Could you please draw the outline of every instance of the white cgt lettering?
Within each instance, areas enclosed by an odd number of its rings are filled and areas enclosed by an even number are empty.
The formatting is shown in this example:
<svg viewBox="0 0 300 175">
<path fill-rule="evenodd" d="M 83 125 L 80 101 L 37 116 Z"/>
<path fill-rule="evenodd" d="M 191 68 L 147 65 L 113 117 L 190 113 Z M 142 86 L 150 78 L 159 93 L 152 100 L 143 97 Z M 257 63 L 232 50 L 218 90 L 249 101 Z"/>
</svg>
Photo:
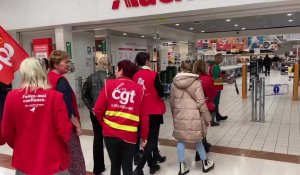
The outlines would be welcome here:
<svg viewBox="0 0 300 175">
<path fill-rule="evenodd" d="M 132 92 L 128 91 L 122 91 L 122 93 L 119 89 L 115 89 L 112 93 L 112 97 L 116 100 L 119 100 L 121 104 L 128 104 L 128 102 L 133 103 L 134 103 L 134 97 L 136 94 L 134 90 L 130 91 Z"/>
</svg>

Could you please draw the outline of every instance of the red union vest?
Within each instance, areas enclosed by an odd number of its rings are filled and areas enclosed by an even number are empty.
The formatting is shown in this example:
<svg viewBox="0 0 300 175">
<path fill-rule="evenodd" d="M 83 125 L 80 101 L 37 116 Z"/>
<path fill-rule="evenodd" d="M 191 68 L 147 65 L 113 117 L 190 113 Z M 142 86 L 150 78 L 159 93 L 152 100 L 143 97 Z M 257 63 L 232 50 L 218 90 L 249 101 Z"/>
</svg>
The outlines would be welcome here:
<svg viewBox="0 0 300 175">
<path fill-rule="evenodd" d="M 133 78 L 134 81 L 142 85 L 144 85 L 145 90 L 145 94 L 144 98 L 145 102 L 150 110 L 147 112 L 150 114 L 164 114 L 166 111 L 166 107 L 164 102 L 159 96 L 155 87 L 155 79 L 157 75 L 157 73 L 151 70 L 147 69 L 141 69 L 137 71 Z"/>
<path fill-rule="evenodd" d="M 49 71 L 48 76 L 48 78 L 49 84 L 54 88 L 52 89 L 56 90 L 58 81 L 61 78 L 65 78 L 65 77 L 59 74 L 52 71 Z M 76 97 L 74 91 L 72 91 L 72 106 L 75 111 L 76 115 L 76 118 L 77 116 L 79 120 L 80 118 L 80 116 L 78 110 L 77 102 Z"/>
<path fill-rule="evenodd" d="M 213 78 L 213 73 L 212 72 L 215 65 L 216 67 L 216 64 L 211 64 L 209 67 L 209 73 Z M 215 85 L 217 91 L 222 91 L 223 89 L 223 84 L 221 85 Z M 221 78 L 223 77 L 222 71 L 221 71 L 218 77 Z"/>
<path fill-rule="evenodd" d="M 103 136 L 115 137 L 120 138 L 130 143 L 136 143 L 137 137 L 138 126 L 140 121 L 140 114 L 142 113 L 141 109 L 141 105 L 144 93 L 143 87 L 140 85 L 129 79 L 114 79 L 110 80 L 106 80 L 105 84 L 105 88 L 107 101 L 107 108 L 104 115 L 102 124 L 103 130 Z"/>
</svg>

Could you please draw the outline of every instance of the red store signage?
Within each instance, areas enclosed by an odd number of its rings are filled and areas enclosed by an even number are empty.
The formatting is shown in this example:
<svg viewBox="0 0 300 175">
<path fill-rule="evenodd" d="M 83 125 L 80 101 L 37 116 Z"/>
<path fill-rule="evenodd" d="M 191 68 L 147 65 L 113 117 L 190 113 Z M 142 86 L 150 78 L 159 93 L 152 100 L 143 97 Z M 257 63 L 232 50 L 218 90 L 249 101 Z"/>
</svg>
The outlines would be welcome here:
<svg viewBox="0 0 300 175">
<path fill-rule="evenodd" d="M 180 2 L 183 0 L 124 0 L 125 2 L 125 4 L 127 8 L 138 7 L 143 6 L 141 7 L 146 7 L 152 5 L 156 5 L 156 2 L 159 1 L 162 3 L 166 4 L 174 2 Z M 114 0 L 112 5 L 112 9 L 114 10 L 118 10 L 121 2 L 121 0 Z"/>
</svg>

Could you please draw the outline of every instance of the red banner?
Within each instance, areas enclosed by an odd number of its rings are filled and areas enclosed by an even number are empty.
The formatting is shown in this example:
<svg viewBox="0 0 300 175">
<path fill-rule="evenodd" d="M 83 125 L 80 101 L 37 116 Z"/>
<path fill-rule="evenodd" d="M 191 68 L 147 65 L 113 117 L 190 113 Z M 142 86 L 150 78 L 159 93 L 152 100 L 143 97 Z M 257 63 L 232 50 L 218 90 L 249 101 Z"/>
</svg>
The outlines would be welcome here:
<svg viewBox="0 0 300 175">
<path fill-rule="evenodd" d="M 0 82 L 2 82 L 6 84 L 8 84 L 12 82 L 14 78 L 14 73 L 18 70 L 20 65 L 23 60 L 29 56 L 26 52 L 9 34 L 0 26 Z"/>
</svg>

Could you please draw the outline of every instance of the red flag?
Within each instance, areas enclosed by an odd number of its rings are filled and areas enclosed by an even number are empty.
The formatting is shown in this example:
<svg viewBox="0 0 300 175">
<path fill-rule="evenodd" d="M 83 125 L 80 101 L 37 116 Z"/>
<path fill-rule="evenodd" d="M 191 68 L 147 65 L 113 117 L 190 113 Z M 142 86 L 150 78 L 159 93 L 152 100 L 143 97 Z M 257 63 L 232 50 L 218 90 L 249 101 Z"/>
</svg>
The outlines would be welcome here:
<svg viewBox="0 0 300 175">
<path fill-rule="evenodd" d="M 6 84 L 8 84 L 12 82 L 14 78 L 14 73 L 18 70 L 21 63 L 25 58 L 29 57 L 29 56 L 26 52 L 9 34 L 0 26 L 0 82 L 2 82 Z"/>
</svg>

